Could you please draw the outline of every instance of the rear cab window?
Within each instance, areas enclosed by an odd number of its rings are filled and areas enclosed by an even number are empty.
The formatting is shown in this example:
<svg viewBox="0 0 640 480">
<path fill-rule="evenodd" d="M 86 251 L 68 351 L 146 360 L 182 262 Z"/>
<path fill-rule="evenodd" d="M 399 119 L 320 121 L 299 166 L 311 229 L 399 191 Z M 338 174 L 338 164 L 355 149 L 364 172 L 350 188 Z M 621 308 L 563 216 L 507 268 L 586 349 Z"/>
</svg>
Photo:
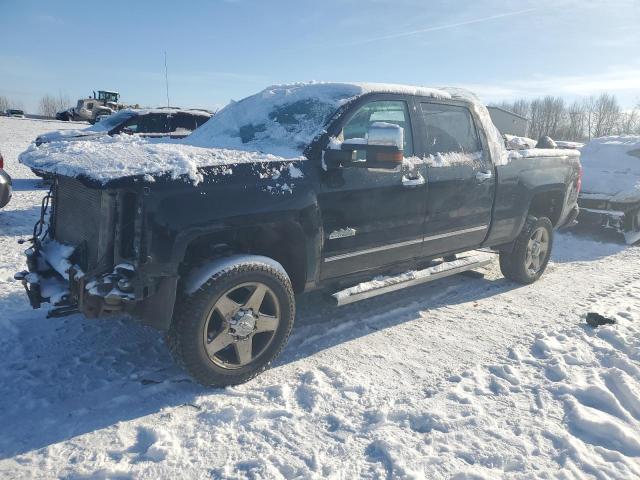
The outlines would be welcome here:
<svg viewBox="0 0 640 480">
<path fill-rule="evenodd" d="M 482 145 L 470 110 L 464 106 L 426 102 L 421 102 L 419 108 L 422 119 L 424 150 L 424 156 L 430 160 L 436 166 L 450 166 L 460 163 L 474 163 L 483 162 Z"/>
</svg>

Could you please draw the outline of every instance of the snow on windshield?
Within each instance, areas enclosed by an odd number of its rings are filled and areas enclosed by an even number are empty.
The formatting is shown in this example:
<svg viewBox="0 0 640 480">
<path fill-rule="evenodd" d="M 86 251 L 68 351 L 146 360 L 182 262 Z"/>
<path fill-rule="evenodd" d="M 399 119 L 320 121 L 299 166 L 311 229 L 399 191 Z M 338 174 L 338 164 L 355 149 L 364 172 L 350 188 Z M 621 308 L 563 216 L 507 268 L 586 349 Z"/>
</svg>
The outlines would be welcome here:
<svg viewBox="0 0 640 480">
<path fill-rule="evenodd" d="M 391 92 L 442 97 L 449 98 L 447 92 L 426 88 L 379 84 L 314 83 L 313 82 L 269 87 L 261 92 L 237 102 L 232 102 L 196 131 L 188 138 L 187 143 L 197 146 L 228 148 L 266 152 L 278 155 L 293 156 L 301 154 L 316 136 L 322 132 L 327 122 L 340 106 L 359 96 L 369 92 Z"/>
<path fill-rule="evenodd" d="M 300 84 L 296 85 L 270 87 L 257 94 L 236 102 L 232 102 L 215 115 L 212 119 L 192 134 L 187 143 L 198 146 L 229 148 L 263 151 L 287 155 L 298 155 L 323 128 L 326 122 L 339 106 L 362 93 L 361 88 L 355 85 L 325 84 Z"/>
<path fill-rule="evenodd" d="M 118 112 L 102 119 L 84 130 L 92 132 L 104 132 L 109 131 L 122 123 L 137 114 L 137 112 L 129 109 L 125 109 Z"/>
</svg>

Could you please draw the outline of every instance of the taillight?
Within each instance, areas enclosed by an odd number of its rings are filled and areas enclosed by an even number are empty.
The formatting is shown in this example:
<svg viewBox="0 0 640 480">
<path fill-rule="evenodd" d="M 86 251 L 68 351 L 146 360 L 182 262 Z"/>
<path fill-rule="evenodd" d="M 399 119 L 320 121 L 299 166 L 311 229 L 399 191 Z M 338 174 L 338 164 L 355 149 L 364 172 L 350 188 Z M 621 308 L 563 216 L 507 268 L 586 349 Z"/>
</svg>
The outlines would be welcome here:
<svg viewBox="0 0 640 480">
<path fill-rule="evenodd" d="M 4 167 L 4 160 L 1 153 L 0 154 L 0 169 L 3 169 Z"/>
<path fill-rule="evenodd" d="M 579 166 L 579 173 L 576 187 L 577 191 L 577 193 L 580 193 L 582 185 L 583 173 L 583 168 L 581 164 Z"/>
</svg>

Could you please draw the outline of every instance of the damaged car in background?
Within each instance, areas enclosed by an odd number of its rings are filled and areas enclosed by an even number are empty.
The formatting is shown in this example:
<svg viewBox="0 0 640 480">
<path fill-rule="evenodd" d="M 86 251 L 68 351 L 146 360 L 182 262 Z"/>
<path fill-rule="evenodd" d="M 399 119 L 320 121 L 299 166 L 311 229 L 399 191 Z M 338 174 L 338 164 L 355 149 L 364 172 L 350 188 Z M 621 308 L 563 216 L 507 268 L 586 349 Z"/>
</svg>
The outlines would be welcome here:
<svg viewBox="0 0 640 480">
<path fill-rule="evenodd" d="M 79 139 L 86 140 L 107 135 L 112 136 L 120 134 L 136 135 L 154 138 L 158 137 L 183 138 L 202 125 L 213 115 L 209 112 L 204 110 L 188 109 L 159 108 L 155 109 L 125 109 L 105 117 L 89 127 L 82 129 L 71 129 L 54 131 L 38 136 L 34 142 L 39 145 L 53 141 L 66 140 L 70 141 Z"/>
<path fill-rule="evenodd" d="M 380 84 L 303 83 L 275 86 L 227 106 L 185 140 L 155 143 L 146 140 L 55 142 L 33 145 L 19 157 L 22 163 L 55 176 L 26 256 L 28 269 L 17 274 L 34 309 L 51 302 L 50 317 L 80 312 L 90 318 L 125 312 L 166 333 L 168 346 L 177 361 L 201 384 L 215 386 L 241 384 L 264 370 L 283 348 L 294 324 L 296 294 L 323 288 L 337 306 L 481 267 L 495 257 L 480 248 L 498 253 L 501 272 L 516 283 L 531 284 L 543 275 L 551 254 L 554 230 L 575 220 L 580 182 L 579 151 L 535 148 L 508 152 L 484 105 L 467 91 Z"/>
<path fill-rule="evenodd" d="M 615 230 L 623 235 L 626 243 L 631 244 L 640 241 L 640 136 L 608 136 L 594 139 L 582 148 L 582 162 L 584 169 L 583 188 L 579 198 L 580 212 L 578 222 L 582 224 L 596 225 Z"/>
<path fill-rule="evenodd" d="M 4 159 L 0 151 L 0 208 L 2 208 L 8 204 L 11 199 L 12 195 L 12 180 L 8 173 L 4 169 Z"/>
</svg>

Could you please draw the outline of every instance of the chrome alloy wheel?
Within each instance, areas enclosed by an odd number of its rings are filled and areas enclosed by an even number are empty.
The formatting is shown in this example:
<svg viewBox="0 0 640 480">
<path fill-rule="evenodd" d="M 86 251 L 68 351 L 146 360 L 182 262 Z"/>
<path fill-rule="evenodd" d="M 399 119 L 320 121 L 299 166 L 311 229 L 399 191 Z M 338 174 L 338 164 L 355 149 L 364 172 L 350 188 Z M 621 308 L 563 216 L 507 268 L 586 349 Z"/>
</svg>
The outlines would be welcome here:
<svg viewBox="0 0 640 480">
<path fill-rule="evenodd" d="M 537 274 L 541 269 L 546 259 L 549 249 L 549 235 L 546 229 L 542 227 L 538 227 L 532 234 L 527 245 L 527 251 L 525 263 L 525 267 L 530 274 L 533 275 Z"/>
<path fill-rule="evenodd" d="M 227 369 L 237 369 L 245 366 L 256 360 L 269 346 L 273 340 L 280 321 L 280 306 L 275 294 L 267 285 L 257 282 L 251 282 L 238 285 L 226 291 L 215 303 L 208 314 L 203 333 L 204 346 L 211 361 L 219 367 Z"/>
</svg>

